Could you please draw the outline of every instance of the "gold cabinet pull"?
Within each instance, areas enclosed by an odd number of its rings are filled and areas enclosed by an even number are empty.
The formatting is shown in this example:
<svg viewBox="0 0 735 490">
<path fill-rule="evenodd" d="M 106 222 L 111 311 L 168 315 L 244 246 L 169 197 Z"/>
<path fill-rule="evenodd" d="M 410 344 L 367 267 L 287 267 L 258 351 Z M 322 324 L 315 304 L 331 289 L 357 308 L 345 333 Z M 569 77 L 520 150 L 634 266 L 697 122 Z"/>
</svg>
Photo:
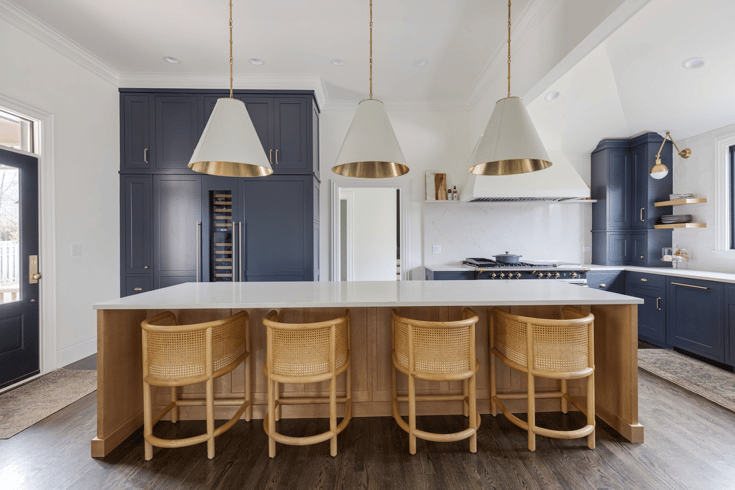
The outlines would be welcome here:
<svg viewBox="0 0 735 490">
<path fill-rule="evenodd" d="M 273 150 L 274 149 L 270 149 L 269 152 L 269 163 L 272 164 L 273 164 L 272 158 Z"/>
<path fill-rule="evenodd" d="M 149 163 L 148 160 L 148 148 L 144 148 L 144 163 Z"/>
<path fill-rule="evenodd" d="M 134 288 L 134 291 L 142 291 L 142 288 L 141 287 L 138 287 Z"/>
<path fill-rule="evenodd" d="M 661 311 L 660 303 L 661 299 L 661 297 L 657 297 L 656 306 L 658 311 Z"/>
<path fill-rule="evenodd" d="M 641 278 L 642 283 L 643 282 L 647 282 L 647 279 L 645 278 Z"/>
<path fill-rule="evenodd" d="M 675 282 L 671 282 L 672 285 L 674 285 L 692 288 L 704 290 L 708 290 L 710 288 L 699 286 L 686 284 Z"/>
<path fill-rule="evenodd" d="M 606 286 L 606 284 L 600 284 L 599 287 L 601 288 L 605 288 Z"/>
<path fill-rule="evenodd" d="M 275 163 L 277 166 L 279 162 L 278 161 L 278 149 L 276 149 L 275 152 Z"/>
<path fill-rule="evenodd" d="M 640 211 L 640 221 L 643 222 L 644 220 L 643 216 L 644 210 L 644 208 L 641 208 Z"/>
</svg>

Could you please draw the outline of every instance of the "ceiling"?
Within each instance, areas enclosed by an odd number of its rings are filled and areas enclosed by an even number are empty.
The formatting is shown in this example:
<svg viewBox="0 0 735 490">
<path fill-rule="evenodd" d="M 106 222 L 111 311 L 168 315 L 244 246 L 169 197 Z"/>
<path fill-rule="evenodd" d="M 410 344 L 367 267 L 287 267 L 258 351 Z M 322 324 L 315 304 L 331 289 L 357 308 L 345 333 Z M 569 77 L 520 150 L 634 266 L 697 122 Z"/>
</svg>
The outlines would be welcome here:
<svg viewBox="0 0 735 490">
<path fill-rule="evenodd" d="M 653 0 L 528 106 L 547 147 L 563 149 L 566 153 L 589 154 L 600 140 L 607 137 L 626 137 L 649 131 L 663 133 L 669 130 L 676 141 L 735 124 L 735 34 L 732 27 L 735 16 L 735 0 Z M 700 69 L 685 70 L 681 62 L 693 57 L 704 57 L 708 63 Z M 553 90 L 559 91 L 561 96 L 551 101 L 544 100 L 544 95 Z"/>
<path fill-rule="evenodd" d="M 228 0 L 63 0 L 8 0 L 98 58 L 121 74 L 211 75 L 228 73 Z M 506 40 L 507 5 L 504 0 L 374 0 L 373 13 L 374 96 L 386 100 L 465 101 Z M 368 90 L 369 6 L 367 0 L 284 0 L 274 1 L 234 0 L 234 73 L 241 76 L 296 76 L 313 75 L 323 77 L 329 100 L 358 100 L 366 97 Z M 521 18 L 534 0 L 514 0 L 513 5 L 514 24 Z M 182 61 L 177 65 L 165 63 L 163 56 L 174 56 Z M 334 67 L 329 61 L 336 58 L 345 60 L 344 66 Z M 260 67 L 248 62 L 253 57 L 265 61 Z M 428 62 L 423 66 L 416 65 L 421 58 Z"/>
</svg>

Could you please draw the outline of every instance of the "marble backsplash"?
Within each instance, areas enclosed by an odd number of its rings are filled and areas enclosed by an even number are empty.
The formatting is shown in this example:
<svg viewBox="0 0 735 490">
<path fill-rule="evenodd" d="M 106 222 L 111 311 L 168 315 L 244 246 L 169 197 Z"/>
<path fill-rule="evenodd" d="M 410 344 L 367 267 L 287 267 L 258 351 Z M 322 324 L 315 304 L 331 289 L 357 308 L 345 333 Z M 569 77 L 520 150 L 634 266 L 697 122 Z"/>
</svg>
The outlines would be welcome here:
<svg viewBox="0 0 735 490">
<path fill-rule="evenodd" d="M 591 259 L 591 203 L 527 203 L 521 202 L 499 203 L 468 203 L 426 202 L 423 208 L 423 259 L 426 266 L 458 263 L 466 257 L 486 257 L 507 252 L 523 255 L 522 260 L 556 260 L 575 263 L 589 263 Z M 435 245 L 441 246 L 441 253 L 432 253 Z"/>
</svg>

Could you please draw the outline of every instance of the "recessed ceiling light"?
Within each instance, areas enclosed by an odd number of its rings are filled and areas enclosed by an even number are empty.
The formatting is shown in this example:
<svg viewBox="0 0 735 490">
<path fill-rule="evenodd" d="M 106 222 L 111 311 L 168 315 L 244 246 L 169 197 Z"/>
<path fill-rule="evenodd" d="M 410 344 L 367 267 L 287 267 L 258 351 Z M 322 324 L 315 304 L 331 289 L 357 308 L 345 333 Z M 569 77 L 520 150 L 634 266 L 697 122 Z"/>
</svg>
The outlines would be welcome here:
<svg viewBox="0 0 735 490">
<path fill-rule="evenodd" d="M 263 65 L 264 61 L 261 59 L 256 58 L 252 58 L 249 60 L 251 64 L 258 66 Z"/>
<path fill-rule="evenodd" d="M 428 60 L 421 58 L 422 59 L 417 59 L 415 62 L 416 65 L 420 67 L 424 66 L 428 64 Z"/>
<path fill-rule="evenodd" d="M 684 61 L 681 65 L 686 69 L 691 70 L 700 68 L 704 66 L 707 62 L 704 58 L 698 57 L 693 57 L 695 58 L 690 58 Z"/>
<path fill-rule="evenodd" d="M 560 93 L 560 92 L 555 90 L 547 93 L 544 98 L 545 98 L 546 101 L 552 101 L 559 97 Z"/>
<path fill-rule="evenodd" d="M 181 61 L 177 58 L 170 56 L 164 56 L 163 59 L 165 61 L 172 64 L 179 64 L 180 62 Z"/>
<path fill-rule="evenodd" d="M 344 65 L 347 63 L 342 59 L 336 58 L 331 60 L 331 64 L 332 64 L 339 67 Z"/>
</svg>

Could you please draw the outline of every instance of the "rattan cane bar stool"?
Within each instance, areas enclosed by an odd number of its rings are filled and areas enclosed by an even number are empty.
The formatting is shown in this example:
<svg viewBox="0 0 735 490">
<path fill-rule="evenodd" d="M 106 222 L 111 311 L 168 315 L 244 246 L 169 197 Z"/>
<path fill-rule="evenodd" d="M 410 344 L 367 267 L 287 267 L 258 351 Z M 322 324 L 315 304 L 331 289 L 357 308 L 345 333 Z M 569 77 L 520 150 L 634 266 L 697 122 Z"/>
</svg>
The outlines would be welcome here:
<svg viewBox="0 0 735 490">
<path fill-rule="evenodd" d="M 472 310 L 465 307 L 461 320 L 451 321 L 423 321 L 401 317 L 395 309 L 392 312 L 392 360 L 394 368 L 392 372 L 392 408 L 394 418 L 400 427 L 409 434 L 409 454 L 416 454 L 416 438 L 439 442 L 451 442 L 470 438 L 470 452 L 475 453 L 477 449 L 477 431 L 480 425 L 480 418 L 476 408 L 476 373 L 479 368 L 475 348 L 475 326 L 480 317 Z M 416 429 L 416 401 L 451 401 L 462 400 L 464 415 L 469 417 L 469 429 L 454 433 L 438 434 Z M 415 379 L 422 379 L 432 381 L 444 381 L 463 380 L 463 395 L 425 395 L 417 396 L 415 392 Z M 408 377 L 408 396 L 397 396 L 397 374 L 398 370 Z M 399 402 L 408 402 L 409 421 L 407 424 L 400 415 Z"/>
<path fill-rule="evenodd" d="M 490 324 L 491 412 L 494 417 L 498 409 L 514 424 L 528 432 L 528 449 L 535 452 L 535 435 L 564 439 L 587 438 L 588 447 L 593 449 L 595 444 L 594 337 L 594 315 L 577 307 L 565 306 L 562 310 L 563 319 L 540 319 L 509 314 L 495 307 L 490 311 Z M 562 412 L 567 413 L 567 403 L 571 403 L 587 417 L 587 425 L 580 429 L 569 431 L 552 430 L 535 426 L 535 398 L 560 398 Z M 495 356 L 511 368 L 527 374 L 527 393 L 515 393 L 497 394 Z M 567 379 L 587 378 L 587 400 L 586 407 L 567 393 Z M 527 398 L 528 422 L 523 421 L 510 413 L 501 400 Z M 558 392 L 535 393 L 534 380 L 536 376 L 560 380 L 561 388 Z"/>
<path fill-rule="evenodd" d="M 269 455 L 272 459 L 276 453 L 276 442 L 284 444 L 301 446 L 314 444 L 330 440 L 330 456 L 337 456 L 337 435 L 345 429 L 352 416 L 351 392 L 350 351 L 350 313 L 348 309 L 343 317 L 315 323 L 280 323 L 277 311 L 272 311 L 262 320 L 267 329 L 267 361 L 263 368 L 268 381 L 268 412 L 263 422 L 264 429 L 269 437 Z M 304 437 L 293 437 L 277 433 L 275 423 L 280 417 L 280 406 L 291 404 L 322 404 L 329 403 L 330 429 L 322 434 Z M 279 397 L 279 383 L 315 383 L 329 380 L 329 397 Z M 344 397 L 337 397 L 336 377 L 343 373 L 346 377 L 346 393 Z M 346 403 L 345 412 L 342 422 L 337 425 L 337 403 Z"/>
<path fill-rule="evenodd" d="M 246 311 L 225 319 L 190 325 L 177 325 L 176 316 L 171 312 L 164 312 L 142 322 L 142 339 L 145 460 L 153 459 L 153 447 L 175 448 L 193 445 L 207 441 L 207 458 L 212 459 L 215 453 L 214 438 L 232 427 L 244 412 L 246 421 L 250 420 L 252 413 L 250 400 L 249 319 Z M 206 433 L 183 439 L 162 439 L 152 435 L 152 427 L 168 413 L 172 412 L 171 420 L 175 423 L 179 417 L 179 406 L 206 406 Z M 245 360 L 245 396 L 241 399 L 215 399 L 213 380 L 234 370 Z M 171 387 L 171 402 L 158 414 L 153 417 L 151 386 Z M 204 382 L 206 391 L 205 399 L 178 399 L 176 387 Z M 214 406 L 239 406 L 231 419 L 215 429 L 214 424 Z"/>
</svg>

